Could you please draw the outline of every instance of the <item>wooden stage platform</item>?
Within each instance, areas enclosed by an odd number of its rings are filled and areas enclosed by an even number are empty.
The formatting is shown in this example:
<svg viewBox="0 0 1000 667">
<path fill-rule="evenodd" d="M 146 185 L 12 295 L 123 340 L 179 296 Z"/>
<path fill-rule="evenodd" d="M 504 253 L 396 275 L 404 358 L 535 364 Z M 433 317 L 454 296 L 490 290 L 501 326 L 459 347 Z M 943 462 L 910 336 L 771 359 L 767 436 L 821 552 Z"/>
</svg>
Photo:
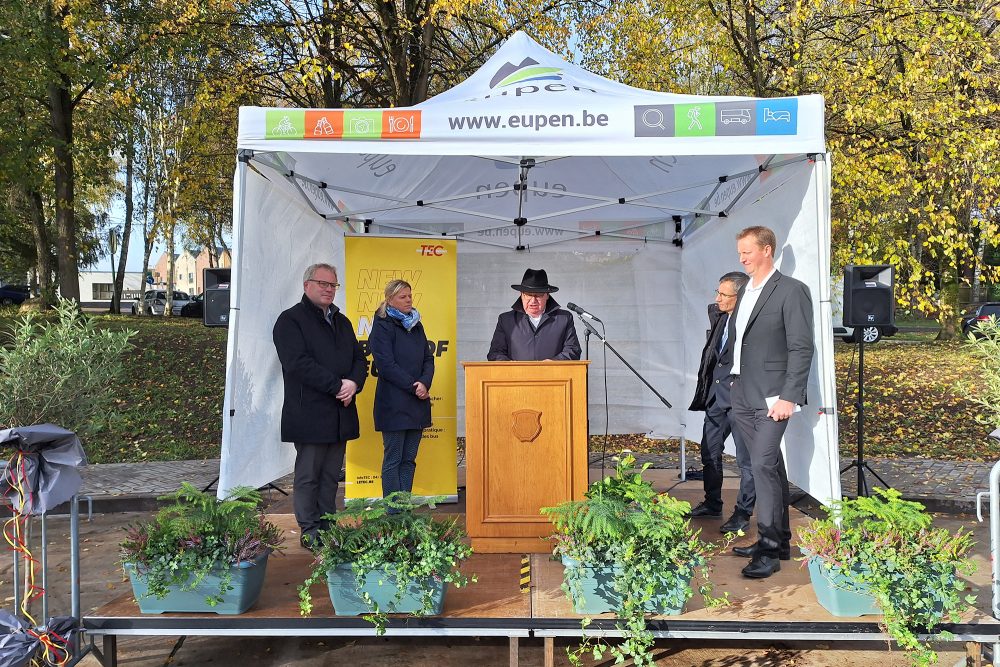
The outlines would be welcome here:
<svg viewBox="0 0 1000 667">
<path fill-rule="evenodd" d="M 748 560 L 726 552 L 712 560 L 712 578 L 717 594 L 728 593 L 730 606 L 707 610 L 697 593 L 680 616 L 652 618 L 649 626 L 659 638 L 674 639 L 846 642 L 886 639 L 878 626 L 878 617 L 840 618 L 832 616 L 816 602 L 805 567 L 796 560 L 782 562 L 782 570 L 766 580 L 749 580 L 739 573 Z M 324 584 L 313 587 L 314 611 L 308 619 L 299 615 L 296 589 L 307 573 L 312 554 L 300 547 L 293 515 L 282 513 L 270 515 L 288 534 L 286 553 L 270 558 L 262 597 L 243 615 L 187 614 L 143 615 L 129 593 L 117 598 L 83 619 L 87 634 L 103 639 L 102 647 L 94 652 L 106 667 L 117 667 L 117 637 L 125 635 L 218 636 L 373 636 L 374 628 L 359 617 L 336 616 Z M 545 637 L 546 664 L 551 664 L 552 637 L 580 637 L 580 615 L 576 615 L 561 589 L 562 565 L 545 555 L 529 555 L 530 583 L 523 591 L 519 581 L 522 554 L 474 554 L 462 569 L 468 574 L 476 573 L 479 581 L 462 589 L 448 588 L 443 615 L 424 618 L 391 616 L 385 634 L 399 636 L 508 636 L 511 646 L 511 665 L 516 665 L 519 638 Z M 1000 621 L 992 617 L 988 536 L 977 545 L 978 572 L 968 582 L 978 598 L 977 607 L 957 624 L 944 625 L 934 630 L 954 633 L 953 641 L 993 644 L 1000 642 Z M 596 616 L 587 634 L 616 636 L 612 615 Z M 689 482 L 670 489 L 673 495 L 697 502 L 701 482 Z M 718 520 L 698 522 L 706 539 L 719 539 Z M 805 514 L 793 509 L 793 532 L 809 520 Z M 462 513 L 462 505 L 440 505 L 436 511 L 445 514 Z M 747 543 L 756 538 L 752 533 L 738 542 Z M 662 476 L 677 471 L 655 471 Z M 274 509 L 284 509 L 285 501 Z"/>
</svg>

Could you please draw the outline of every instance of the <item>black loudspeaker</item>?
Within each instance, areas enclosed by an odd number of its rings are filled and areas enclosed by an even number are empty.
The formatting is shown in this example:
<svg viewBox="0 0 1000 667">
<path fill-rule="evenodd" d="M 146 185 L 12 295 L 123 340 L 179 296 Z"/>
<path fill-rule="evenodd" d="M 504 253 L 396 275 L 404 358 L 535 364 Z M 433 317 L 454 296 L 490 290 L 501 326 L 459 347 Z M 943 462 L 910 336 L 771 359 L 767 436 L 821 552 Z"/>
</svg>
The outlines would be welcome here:
<svg viewBox="0 0 1000 667">
<path fill-rule="evenodd" d="M 229 314 L 230 308 L 230 290 L 228 289 L 206 289 L 204 293 L 203 314 L 203 322 L 205 326 L 219 326 L 228 327 Z"/>
<path fill-rule="evenodd" d="M 892 267 L 887 265 L 855 266 L 850 264 L 844 268 L 844 296 L 843 325 L 848 327 L 889 326 L 894 325 L 894 276 Z"/>
<path fill-rule="evenodd" d="M 230 288 L 231 268 L 206 268 L 203 273 L 204 285 L 203 322 L 204 326 L 228 327 L 230 310 Z"/>
</svg>

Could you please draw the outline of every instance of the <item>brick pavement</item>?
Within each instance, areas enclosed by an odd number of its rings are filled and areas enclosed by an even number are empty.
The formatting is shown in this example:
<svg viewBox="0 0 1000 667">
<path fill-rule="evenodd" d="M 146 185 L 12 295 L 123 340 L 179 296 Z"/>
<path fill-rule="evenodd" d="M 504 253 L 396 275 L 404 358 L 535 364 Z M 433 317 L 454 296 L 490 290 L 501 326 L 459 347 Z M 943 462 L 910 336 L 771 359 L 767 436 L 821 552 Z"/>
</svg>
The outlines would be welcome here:
<svg viewBox="0 0 1000 667">
<path fill-rule="evenodd" d="M 218 477 L 219 459 L 214 460 L 103 464 L 90 465 L 82 468 L 83 484 L 81 493 L 94 499 L 96 512 L 146 510 L 156 507 L 156 497 L 176 491 L 181 481 L 189 481 L 200 489 L 211 486 Z M 891 485 L 903 492 L 905 498 L 922 502 L 932 511 L 951 513 L 974 513 L 976 493 L 987 489 L 991 463 L 913 459 L 869 459 L 870 467 Z M 654 468 L 679 468 L 678 454 L 652 455 L 638 454 L 638 463 L 650 462 Z M 853 468 L 842 475 L 842 488 L 847 495 L 853 495 L 857 488 L 857 472 Z M 275 482 L 279 488 L 290 490 L 292 485 L 290 474 Z M 738 475 L 732 459 L 727 457 L 726 468 L 727 475 Z M 689 468 L 700 469 L 700 459 L 688 456 L 686 463 Z M 590 458 L 592 467 L 599 466 L 600 453 L 593 451 Z M 869 486 L 878 484 L 873 475 L 867 474 Z M 845 457 L 842 461 L 842 468 L 852 461 Z M 608 468 L 614 468 L 609 455 Z"/>
</svg>

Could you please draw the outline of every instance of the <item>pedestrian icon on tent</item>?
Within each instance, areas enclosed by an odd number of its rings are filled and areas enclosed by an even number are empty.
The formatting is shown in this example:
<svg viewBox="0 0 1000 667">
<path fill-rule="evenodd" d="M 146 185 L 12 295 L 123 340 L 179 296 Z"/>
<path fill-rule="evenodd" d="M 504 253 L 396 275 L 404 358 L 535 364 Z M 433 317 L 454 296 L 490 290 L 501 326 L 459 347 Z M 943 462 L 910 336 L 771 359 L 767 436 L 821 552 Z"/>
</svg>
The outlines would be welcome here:
<svg viewBox="0 0 1000 667">
<path fill-rule="evenodd" d="M 687 111 L 687 115 L 689 122 L 687 130 L 694 130 L 692 129 L 702 130 L 703 127 L 700 121 L 701 110 L 700 107 L 693 107 Z"/>
</svg>

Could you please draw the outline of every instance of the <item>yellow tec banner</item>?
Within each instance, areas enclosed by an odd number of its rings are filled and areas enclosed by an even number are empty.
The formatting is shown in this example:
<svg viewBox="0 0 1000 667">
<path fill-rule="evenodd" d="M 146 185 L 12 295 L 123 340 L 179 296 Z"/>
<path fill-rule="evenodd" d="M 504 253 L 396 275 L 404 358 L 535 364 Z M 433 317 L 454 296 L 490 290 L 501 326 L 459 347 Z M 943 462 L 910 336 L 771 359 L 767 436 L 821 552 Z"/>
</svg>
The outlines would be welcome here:
<svg viewBox="0 0 1000 667">
<path fill-rule="evenodd" d="M 355 327 L 355 332 L 368 357 L 369 377 L 357 401 L 362 437 L 348 443 L 346 461 L 346 498 L 380 497 L 382 493 L 380 475 L 383 456 L 382 436 L 374 430 L 373 407 L 377 380 L 367 344 L 375 311 L 384 297 L 384 286 L 392 280 L 401 279 L 411 283 L 414 307 L 418 310 L 434 357 L 435 371 L 430 391 L 432 404 L 432 426 L 424 430 L 419 450 L 413 490 L 415 496 L 457 496 L 456 414 L 457 410 L 457 245 L 456 240 L 430 237 L 385 237 L 364 235 L 345 237 L 346 266 L 341 282 L 345 284 L 346 314 Z"/>
</svg>

